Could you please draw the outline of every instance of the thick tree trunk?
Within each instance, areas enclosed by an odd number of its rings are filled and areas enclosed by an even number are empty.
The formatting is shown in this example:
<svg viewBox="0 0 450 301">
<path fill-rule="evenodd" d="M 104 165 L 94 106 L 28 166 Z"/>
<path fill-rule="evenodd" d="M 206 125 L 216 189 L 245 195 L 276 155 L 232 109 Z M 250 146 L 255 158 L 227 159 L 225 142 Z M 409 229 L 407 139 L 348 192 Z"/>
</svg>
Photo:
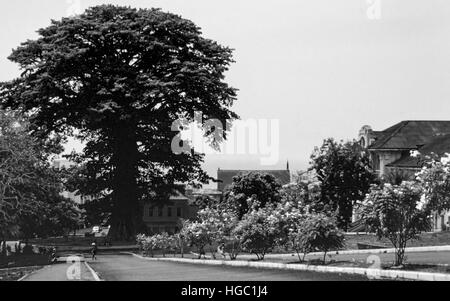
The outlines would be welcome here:
<svg viewBox="0 0 450 301">
<path fill-rule="evenodd" d="M 115 154 L 113 160 L 114 168 L 113 191 L 112 195 L 114 206 L 112 214 L 112 221 L 109 235 L 112 240 L 119 241 L 129 241 L 134 240 L 135 236 L 142 228 L 143 220 L 142 222 L 141 210 L 139 206 L 139 191 L 137 182 L 138 172 L 137 166 L 138 160 L 138 152 L 134 129 L 124 126 L 116 128 Z"/>
</svg>

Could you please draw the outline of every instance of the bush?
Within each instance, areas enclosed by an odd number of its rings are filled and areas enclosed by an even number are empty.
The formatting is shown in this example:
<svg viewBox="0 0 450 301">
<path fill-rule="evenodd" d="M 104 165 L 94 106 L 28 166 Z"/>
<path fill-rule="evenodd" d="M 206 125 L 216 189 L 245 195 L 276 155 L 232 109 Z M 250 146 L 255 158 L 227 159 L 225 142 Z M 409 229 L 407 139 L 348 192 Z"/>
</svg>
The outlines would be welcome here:
<svg viewBox="0 0 450 301">
<path fill-rule="evenodd" d="M 307 215 L 301 228 L 299 229 L 296 241 L 298 249 L 308 252 L 315 251 L 324 252 L 323 261 L 325 264 L 327 253 L 331 250 L 338 250 L 344 247 L 344 233 L 338 228 L 336 219 L 328 216 L 322 213 L 317 214 L 311 214 Z"/>
<path fill-rule="evenodd" d="M 408 241 L 412 239 L 416 239 L 421 232 L 427 231 L 431 230 L 431 225 L 430 212 L 425 203 L 427 201 L 423 199 L 423 191 L 421 187 L 415 183 L 411 182 L 404 182 L 400 185 L 393 185 L 387 184 L 379 186 L 373 186 L 371 190 L 363 204 L 363 215 L 370 229 L 375 232 L 379 238 L 386 238 L 391 241 L 396 251 L 395 258 L 395 266 L 401 266 L 404 261 L 405 249 Z"/>
<path fill-rule="evenodd" d="M 233 233 L 235 236 L 240 238 L 242 249 L 257 256 L 258 260 L 263 260 L 266 254 L 271 251 L 275 244 L 281 233 L 278 219 L 271 215 L 274 210 L 270 207 L 257 210 L 254 210 L 246 214 L 238 224 Z"/>
<path fill-rule="evenodd" d="M 184 226 L 183 231 L 183 235 L 192 247 L 196 247 L 198 251 L 199 255 L 199 260 L 203 256 L 205 256 L 205 247 L 212 244 L 216 233 L 211 231 L 209 225 L 203 222 L 187 222 Z M 213 257 L 215 256 L 213 253 Z"/>
<path fill-rule="evenodd" d="M 137 237 L 138 245 L 139 245 L 142 252 L 143 252 L 144 256 L 149 256 L 154 257 L 154 252 L 157 248 L 157 242 L 154 236 L 152 236 L 138 235 Z"/>
<path fill-rule="evenodd" d="M 157 234 L 158 235 L 148 236 L 141 234 L 136 236 L 136 240 L 141 252 L 143 252 L 145 256 L 150 256 L 154 257 L 156 251 L 160 251 L 165 258 L 167 253 L 171 252 L 175 253 L 178 249 L 183 253 L 184 246 L 184 242 L 181 238 L 180 234 L 175 235 L 171 236 L 167 233 Z"/>
<path fill-rule="evenodd" d="M 229 255 L 231 260 L 236 259 L 240 251 L 240 240 L 234 235 L 233 231 L 238 221 L 237 214 L 230 210 L 215 207 L 213 208 L 205 208 L 198 213 L 198 220 L 194 222 L 186 221 L 183 226 L 181 234 L 191 246 L 197 247 L 200 257 L 205 254 L 205 247 L 209 245 L 211 248 L 212 257 L 216 259 L 216 250 L 212 247 L 216 244 L 220 245 L 225 244 L 223 251 Z"/>
</svg>

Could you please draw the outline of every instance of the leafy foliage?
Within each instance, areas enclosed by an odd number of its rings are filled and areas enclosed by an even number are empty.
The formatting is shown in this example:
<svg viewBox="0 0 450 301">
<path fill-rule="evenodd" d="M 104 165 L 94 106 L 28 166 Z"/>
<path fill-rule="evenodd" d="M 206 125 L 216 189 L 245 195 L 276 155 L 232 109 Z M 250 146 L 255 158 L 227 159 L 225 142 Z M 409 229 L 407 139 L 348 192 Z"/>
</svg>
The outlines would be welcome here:
<svg viewBox="0 0 450 301">
<path fill-rule="evenodd" d="M 0 237 L 11 236 L 21 236 L 27 238 L 38 236 L 43 237 L 51 235 L 63 235 L 66 231 L 76 229 L 81 220 L 81 213 L 73 202 L 60 196 L 63 188 L 64 173 L 50 167 L 46 147 L 35 139 L 29 136 L 31 126 L 28 121 L 16 112 L 8 111 L 0 111 Z"/>
<path fill-rule="evenodd" d="M 199 258 L 204 254 L 206 245 L 211 245 L 214 241 L 217 235 L 217 231 L 213 225 L 196 221 L 194 222 L 190 222 L 186 223 L 182 231 L 183 235 L 192 247 L 198 248 Z"/>
<path fill-rule="evenodd" d="M 132 239 L 142 226 L 140 202 L 147 200 L 160 201 L 169 195 L 175 182 L 207 183 L 209 176 L 200 168 L 204 155 L 193 152 L 173 153 L 171 147 L 173 138 L 172 123 L 180 118 L 192 121 L 197 111 L 206 119 L 232 120 L 238 117 L 229 109 L 236 97 L 236 91 L 224 82 L 224 75 L 232 61 L 232 50 L 203 37 L 200 30 L 194 23 L 179 16 L 154 9 L 138 9 L 108 5 L 102 5 L 90 8 L 78 17 L 52 21 L 51 26 L 38 30 L 39 38 L 25 42 L 13 52 L 9 59 L 19 64 L 23 72 L 21 77 L 0 85 L 0 102 L 6 108 L 19 109 L 33 116 L 34 130 L 31 134 L 43 138 L 74 136 L 82 140 L 86 146 L 82 154 L 73 155 L 72 159 L 84 164 L 85 168 L 77 188 L 83 195 L 97 195 L 106 192 L 114 204 L 110 234 L 116 239 Z M 205 135 L 209 137 L 212 144 L 217 145 L 226 137 L 226 133 L 216 136 L 210 128 L 204 128 Z"/>
<path fill-rule="evenodd" d="M 237 225 L 234 231 L 236 236 L 240 237 L 242 249 L 257 256 L 258 260 L 263 260 L 265 256 L 275 245 L 281 234 L 281 228 L 279 224 L 279 220 L 274 216 L 272 215 L 272 211 L 270 207 L 264 207 L 266 208 L 255 209 L 247 213 L 241 221 Z"/>
<path fill-rule="evenodd" d="M 303 251 L 317 251 L 324 252 L 323 262 L 325 262 L 327 253 L 331 250 L 338 250 L 344 247 L 344 234 L 337 226 L 336 220 L 322 213 L 308 215 L 298 229 L 296 241 Z"/>
<path fill-rule="evenodd" d="M 319 201 L 314 204 L 314 209 L 319 212 L 335 212 L 337 216 L 338 224 L 340 228 L 346 230 L 351 221 L 353 210 L 353 205 L 357 202 L 363 200 L 366 194 L 369 190 L 371 184 L 375 182 L 375 177 L 371 169 L 369 155 L 360 146 L 357 142 L 338 143 L 331 138 L 326 140 L 320 148 L 316 148 L 311 158 L 312 162 L 312 168 L 316 173 L 320 184 L 321 196 Z"/>
<path fill-rule="evenodd" d="M 222 206 L 234 210 L 240 220 L 241 218 L 253 208 L 254 209 L 263 208 L 269 205 L 278 203 L 281 199 L 280 193 L 281 185 L 274 176 L 261 172 L 250 172 L 250 173 L 239 175 L 233 178 L 233 183 L 225 194 L 225 199 Z M 258 204 L 257 208 L 254 204 Z"/>
<path fill-rule="evenodd" d="M 442 157 L 433 154 L 422 158 L 424 164 L 423 169 L 417 175 L 417 180 L 423 188 L 426 204 L 429 210 L 435 211 L 440 213 L 443 211 L 450 210 L 450 154 L 446 154 Z"/>
<path fill-rule="evenodd" d="M 363 204 L 364 209 L 363 213 L 368 225 L 380 238 L 384 237 L 390 240 L 396 250 L 395 265 L 402 265 L 404 260 L 404 254 L 407 242 L 412 239 L 416 239 L 420 233 L 431 230 L 430 209 L 426 206 L 422 188 L 416 183 L 412 182 L 404 182 L 399 185 L 386 184 L 379 186 L 373 186 Z"/>
<path fill-rule="evenodd" d="M 113 204 L 109 198 L 102 197 L 104 198 L 92 199 L 79 207 L 84 211 L 85 220 L 84 218 L 85 226 L 90 227 L 98 225 L 109 225 L 110 223 L 111 216 L 113 209 Z"/>
</svg>

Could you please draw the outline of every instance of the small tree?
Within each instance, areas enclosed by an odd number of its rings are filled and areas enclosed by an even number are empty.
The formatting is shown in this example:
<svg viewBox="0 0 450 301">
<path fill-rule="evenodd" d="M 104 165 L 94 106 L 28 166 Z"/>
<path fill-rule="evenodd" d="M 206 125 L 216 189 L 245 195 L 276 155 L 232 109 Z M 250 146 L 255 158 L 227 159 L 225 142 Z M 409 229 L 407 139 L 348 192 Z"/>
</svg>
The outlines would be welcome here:
<svg viewBox="0 0 450 301">
<path fill-rule="evenodd" d="M 279 221 L 273 214 L 273 207 L 267 207 L 256 210 L 253 210 L 246 214 L 238 224 L 233 233 L 236 237 L 240 237 L 242 249 L 257 256 L 258 260 L 264 260 L 265 255 L 271 250 L 282 233 Z"/>
<path fill-rule="evenodd" d="M 225 208 L 234 210 L 238 217 L 240 219 L 254 207 L 255 209 L 263 208 L 269 205 L 279 203 L 281 198 L 280 191 L 282 187 L 275 177 L 272 175 L 261 172 L 250 172 L 250 173 L 239 175 L 233 178 L 233 183 L 227 191 L 222 205 Z M 257 203 L 259 207 L 255 207 L 255 203 Z"/>
<path fill-rule="evenodd" d="M 180 230 L 181 228 L 180 232 L 175 235 L 175 243 L 180 253 L 182 258 L 184 258 L 184 254 L 185 246 L 189 243 L 187 230 L 188 232 L 188 226 L 190 222 L 187 220 L 181 219 L 179 222 Z"/>
<path fill-rule="evenodd" d="M 422 159 L 424 163 L 423 169 L 417 175 L 417 180 L 423 188 L 427 209 L 440 213 L 447 210 L 450 210 L 450 154 L 448 153 L 441 157 L 433 154 L 428 156 L 424 156 Z"/>
<path fill-rule="evenodd" d="M 299 231 L 301 235 L 298 241 L 301 248 L 306 251 L 319 251 L 324 253 L 323 260 L 324 264 L 326 261 L 326 255 L 331 250 L 337 250 L 343 248 L 344 244 L 344 233 L 338 228 L 336 219 L 328 216 L 322 213 L 317 214 L 310 214 L 306 217 L 303 225 L 301 226 Z"/>
<path fill-rule="evenodd" d="M 408 241 L 412 239 L 416 239 L 420 233 L 431 229 L 430 210 L 425 204 L 422 187 L 413 182 L 404 182 L 399 185 L 386 184 L 372 187 L 363 204 L 363 215 L 366 219 L 369 229 L 375 231 L 379 238 L 387 238 L 393 245 L 395 249 L 395 266 L 400 266 L 404 263 L 405 249 Z"/>
<path fill-rule="evenodd" d="M 304 262 L 305 260 L 306 255 L 311 252 L 311 247 L 309 243 L 308 244 L 307 236 L 304 230 L 305 229 L 301 227 L 297 227 L 299 228 L 289 230 L 288 236 L 288 242 L 291 247 L 296 253 L 300 262 Z"/>
<path fill-rule="evenodd" d="M 166 257 L 166 253 L 170 250 L 171 246 L 171 238 L 168 233 L 164 233 L 156 235 L 155 234 L 155 238 L 158 249 L 162 252 L 163 257 Z"/>
<path fill-rule="evenodd" d="M 314 170 L 320 183 L 321 196 L 320 199 L 314 202 L 315 211 L 328 213 L 332 212 L 337 214 L 338 225 L 341 229 L 346 230 L 351 221 L 353 210 L 353 205 L 357 202 L 363 200 L 375 178 L 370 165 L 370 158 L 368 153 L 362 149 L 360 145 L 356 142 L 337 142 L 332 139 L 327 139 L 320 148 L 316 148 L 311 158 L 312 162 L 312 170 Z"/>
<path fill-rule="evenodd" d="M 185 228 L 182 230 L 185 236 L 190 245 L 196 247 L 199 253 L 199 259 L 201 259 L 201 255 L 204 255 L 205 246 L 213 244 L 212 243 L 216 233 L 212 233 L 208 224 L 206 223 L 196 221 L 194 222 L 189 222 L 185 223 Z"/>
<path fill-rule="evenodd" d="M 139 252 L 140 251 L 142 252 L 144 249 L 144 241 L 146 237 L 144 234 L 139 234 L 137 235 L 136 236 L 136 242 L 139 248 Z"/>
<path fill-rule="evenodd" d="M 154 251 L 157 250 L 158 246 L 158 243 L 154 235 L 149 237 L 144 235 L 141 241 L 142 249 L 145 256 L 147 256 L 151 255 L 151 257 L 154 257 Z"/>
</svg>

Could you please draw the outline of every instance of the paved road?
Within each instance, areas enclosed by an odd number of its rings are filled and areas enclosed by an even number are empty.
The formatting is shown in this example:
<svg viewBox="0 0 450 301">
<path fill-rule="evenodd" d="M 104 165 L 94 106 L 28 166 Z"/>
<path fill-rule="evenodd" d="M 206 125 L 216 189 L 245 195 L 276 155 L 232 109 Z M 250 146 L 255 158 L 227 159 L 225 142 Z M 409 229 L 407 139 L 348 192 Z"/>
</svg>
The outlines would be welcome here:
<svg viewBox="0 0 450 301">
<path fill-rule="evenodd" d="M 75 270 L 70 268 L 74 266 L 72 264 L 60 263 L 45 267 L 37 271 L 24 279 L 24 281 L 94 281 L 93 275 L 88 269 L 82 261 Z M 68 271 L 73 273 L 67 274 Z M 80 272 L 78 274 L 77 270 Z"/>
<path fill-rule="evenodd" d="M 360 276 L 305 272 L 265 270 L 246 268 L 221 267 L 163 262 L 159 262 L 149 261 L 137 258 L 130 255 L 100 255 L 99 260 L 90 264 L 103 280 L 110 281 L 313 281 L 331 281 L 335 280 L 340 281 L 345 280 L 349 281 L 364 280 L 368 279 Z"/>
</svg>

